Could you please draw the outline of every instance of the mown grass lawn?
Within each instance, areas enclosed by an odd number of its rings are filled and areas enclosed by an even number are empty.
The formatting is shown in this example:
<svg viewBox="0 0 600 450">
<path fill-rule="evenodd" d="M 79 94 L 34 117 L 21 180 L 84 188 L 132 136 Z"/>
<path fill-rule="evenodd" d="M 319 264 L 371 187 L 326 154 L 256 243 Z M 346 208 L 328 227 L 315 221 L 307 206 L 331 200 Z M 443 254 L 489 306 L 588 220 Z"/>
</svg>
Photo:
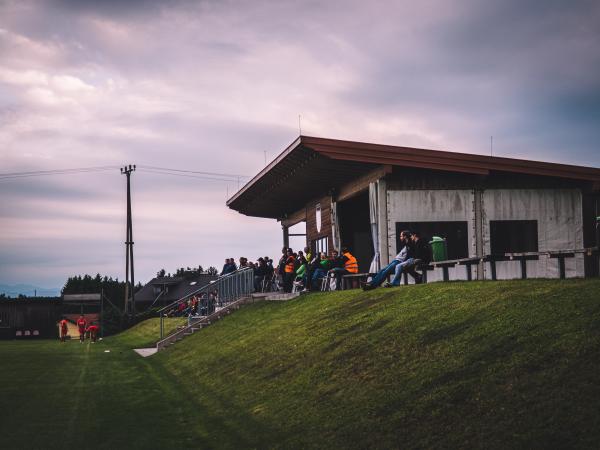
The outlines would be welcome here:
<svg viewBox="0 0 600 450">
<path fill-rule="evenodd" d="M 96 448 L 475 448 L 598 448 L 600 430 L 600 280 L 521 280 L 505 282 L 438 283 L 390 289 L 313 294 L 285 303 L 260 303 L 247 307 L 157 355 L 143 360 L 129 349 L 150 343 L 158 330 L 157 321 L 150 321 L 98 344 L 60 343 L 52 341 L 0 342 L 0 403 L 2 414 L 0 448 L 59 448 L 64 442 Z"/>
</svg>

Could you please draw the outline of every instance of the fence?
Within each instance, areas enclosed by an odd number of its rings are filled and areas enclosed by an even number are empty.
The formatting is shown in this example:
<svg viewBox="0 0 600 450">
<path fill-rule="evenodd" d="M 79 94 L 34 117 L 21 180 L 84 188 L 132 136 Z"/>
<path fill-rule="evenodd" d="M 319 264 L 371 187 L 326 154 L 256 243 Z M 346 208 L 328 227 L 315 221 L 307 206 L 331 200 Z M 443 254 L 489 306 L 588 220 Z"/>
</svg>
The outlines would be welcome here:
<svg viewBox="0 0 600 450">
<path fill-rule="evenodd" d="M 164 339 L 165 323 L 165 318 L 170 317 L 172 313 L 176 312 L 194 296 L 200 297 L 197 314 L 188 317 L 188 322 L 208 316 L 222 308 L 236 301 L 242 297 L 251 294 L 254 290 L 254 271 L 250 268 L 243 268 L 223 276 L 212 282 L 190 293 L 157 311 L 160 318 L 160 338 Z"/>
<path fill-rule="evenodd" d="M 424 280 L 427 283 L 427 272 L 440 268 L 443 270 L 443 281 L 449 281 L 449 268 L 457 266 L 464 266 L 466 271 L 467 280 L 472 280 L 472 266 L 476 266 L 480 264 L 489 264 L 491 279 L 496 281 L 496 263 L 504 261 L 512 261 L 520 263 L 521 279 L 527 279 L 527 260 L 536 260 L 541 257 L 545 257 L 557 260 L 559 277 L 563 280 L 566 276 L 565 271 L 565 259 L 572 258 L 579 253 L 588 256 L 597 255 L 599 251 L 598 247 L 592 247 L 588 248 L 562 250 L 553 250 L 537 252 L 509 253 L 502 255 L 486 255 L 479 257 L 475 257 L 451 260 L 432 262 L 427 266 L 419 267 L 423 270 Z M 408 285 L 408 278 L 406 273 L 404 273 L 404 283 Z"/>
</svg>

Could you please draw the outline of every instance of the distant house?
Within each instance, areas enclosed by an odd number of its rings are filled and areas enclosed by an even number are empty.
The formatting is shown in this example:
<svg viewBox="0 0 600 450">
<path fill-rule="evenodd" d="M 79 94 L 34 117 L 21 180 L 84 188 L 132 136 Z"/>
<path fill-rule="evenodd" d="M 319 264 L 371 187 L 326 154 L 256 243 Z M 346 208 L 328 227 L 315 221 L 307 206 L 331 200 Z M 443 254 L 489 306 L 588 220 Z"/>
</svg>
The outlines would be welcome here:
<svg viewBox="0 0 600 450">
<path fill-rule="evenodd" d="M 195 271 L 186 271 L 180 276 L 173 277 L 165 276 L 154 278 L 135 294 L 136 307 L 140 310 L 146 309 L 152 306 L 166 305 L 190 294 L 218 278 L 215 276 Z"/>
<path fill-rule="evenodd" d="M 300 136 L 273 161 L 227 201 L 227 206 L 245 215 L 276 219 L 282 223 L 284 245 L 289 246 L 288 228 L 301 222 L 306 222 L 306 241 L 313 249 L 321 252 L 347 245 L 358 259 L 361 272 L 367 272 L 372 264 L 386 265 L 400 249 L 399 234 L 402 229 L 420 230 L 426 237 L 441 236 L 447 239 L 448 260 L 510 253 L 578 249 L 597 246 L 595 218 L 600 214 L 600 169 L 543 162 Z M 579 254 L 567 261 L 566 276 L 598 276 L 598 257 Z M 527 261 L 527 270 L 531 277 L 558 277 L 556 260 L 540 258 Z M 518 278 L 520 273 L 519 265 L 507 260 L 497 264 L 497 278 Z M 478 264 L 476 277 L 480 279 L 489 278 L 487 264 Z M 465 269 L 457 267 L 451 275 L 453 279 L 465 278 Z M 429 279 L 436 279 L 442 276 L 437 272 Z"/>
</svg>

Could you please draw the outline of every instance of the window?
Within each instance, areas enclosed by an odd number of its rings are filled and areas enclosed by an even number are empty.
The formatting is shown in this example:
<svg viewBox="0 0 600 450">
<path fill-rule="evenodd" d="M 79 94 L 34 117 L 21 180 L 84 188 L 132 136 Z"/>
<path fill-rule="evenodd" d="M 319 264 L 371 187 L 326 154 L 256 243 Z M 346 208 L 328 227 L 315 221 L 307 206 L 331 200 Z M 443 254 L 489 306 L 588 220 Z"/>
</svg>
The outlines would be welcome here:
<svg viewBox="0 0 600 450">
<path fill-rule="evenodd" d="M 328 237 L 326 236 L 313 241 L 313 243 L 315 251 L 315 255 L 319 253 L 323 252 L 328 255 Z"/>
<path fill-rule="evenodd" d="M 506 253 L 538 252 L 538 241 L 537 220 L 498 220 L 496 221 L 490 221 L 490 231 L 491 253 L 495 255 L 502 255 Z"/>
<path fill-rule="evenodd" d="M 437 221 L 435 222 L 396 222 L 396 240 L 397 252 L 401 251 L 400 236 L 402 230 L 419 231 L 424 239 L 429 242 L 433 236 L 445 238 L 447 247 L 448 259 L 459 259 L 469 257 L 468 236 L 468 221 L 449 221 L 443 222 Z"/>
</svg>

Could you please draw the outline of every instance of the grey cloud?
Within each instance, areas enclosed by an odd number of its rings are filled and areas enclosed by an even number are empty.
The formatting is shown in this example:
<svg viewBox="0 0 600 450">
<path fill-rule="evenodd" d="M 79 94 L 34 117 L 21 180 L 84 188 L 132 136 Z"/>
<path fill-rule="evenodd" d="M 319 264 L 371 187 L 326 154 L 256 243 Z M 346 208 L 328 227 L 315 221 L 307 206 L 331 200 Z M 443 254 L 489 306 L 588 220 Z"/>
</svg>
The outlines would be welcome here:
<svg viewBox="0 0 600 450">
<path fill-rule="evenodd" d="M 0 27 L 15 35 L 0 34 L 1 67 L 77 76 L 104 91 L 112 103 L 82 102 L 71 110 L 57 108 L 44 110 L 45 117 L 62 117 L 67 125 L 34 118 L 38 105 L 24 101 L 23 87 L 0 83 L 0 122 L 11 149 L 1 154 L 10 166 L 26 164 L 25 151 L 35 156 L 40 168 L 63 168 L 66 160 L 78 166 L 125 163 L 255 175 L 264 165 L 264 150 L 271 159 L 297 136 L 297 114 L 306 114 L 322 135 L 371 140 L 366 122 L 381 122 L 383 131 L 375 133 L 381 141 L 462 151 L 488 152 L 490 134 L 494 135 L 496 154 L 600 166 L 597 149 L 600 102 L 599 6 L 592 1 L 458 2 L 293 2 L 91 1 L 61 0 L 50 2 L 31 2 L 26 15 L 17 2 L 0 6 Z M 200 264 L 220 264 L 224 256 L 250 256 L 276 251 L 280 240 L 278 223 L 235 215 L 223 207 L 227 185 L 140 171 L 133 175 L 134 221 L 139 279 L 148 279 L 157 269 Z M 88 204 L 89 211 L 63 213 L 95 239 L 75 239 L 68 248 L 42 241 L 14 243 L 21 247 L 20 272 L 10 269 L 14 280 L 47 276 L 62 281 L 72 271 L 103 271 L 116 276 L 122 269 L 122 225 L 118 218 L 100 217 L 97 211 L 124 206 L 124 179 L 117 173 L 108 177 L 91 176 L 79 185 L 39 178 L 27 183 L 0 184 L 0 201 L 15 208 L 9 217 L 30 218 L 35 212 L 33 204 L 61 200 L 56 216 L 72 205 Z M 394 129 L 397 120 L 408 118 L 424 125 L 424 130 Z M 14 255 L 13 244 L 0 247 L 0 265 Z M 141 105 L 129 106 L 128 92 L 142 99 Z M 52 225 L 56 219 L 49 206 L 41 208 Z M 32 40 L 26 45 L 14 46 L 14 36 Z M 114 92 L 107 89 L 108 78 L 118 86 Z M 153 106 L 164 99 L 169 104 L 164 108 Z M 10 264 L 0 267 L 3 277 Z M 75 231 L 65 226 L 65 236 Z"/>
</svg>

